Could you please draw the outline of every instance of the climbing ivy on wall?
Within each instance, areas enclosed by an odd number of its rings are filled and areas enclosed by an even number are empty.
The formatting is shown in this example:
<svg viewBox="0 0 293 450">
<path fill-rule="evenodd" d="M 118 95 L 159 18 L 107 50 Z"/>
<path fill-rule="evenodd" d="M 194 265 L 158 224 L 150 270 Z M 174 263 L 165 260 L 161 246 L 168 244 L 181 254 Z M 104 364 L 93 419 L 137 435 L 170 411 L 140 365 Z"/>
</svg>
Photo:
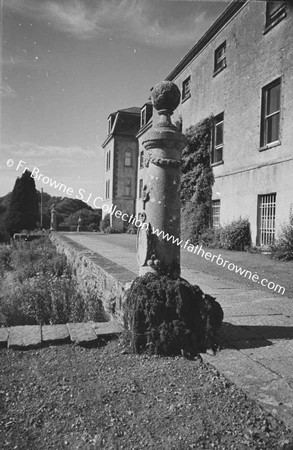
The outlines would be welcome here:
<svg viewBox="0 0 293 450">
<path fill-rule="evenodd" d="M 212 132 L 213 116 L 210 116 L 197 124 L 188 128 L 185 133 L 188 143 L 182 154 L 181 177 L 182 226 L 181 224 L 182 236 L 185 239 L 189 239 L 193 242 L 197 243 L 202 233 L 209 227 L 212 195 L 212 186 L 214 182 L 214 178 L 210 160 L 210 152 Z"/>
</svg>

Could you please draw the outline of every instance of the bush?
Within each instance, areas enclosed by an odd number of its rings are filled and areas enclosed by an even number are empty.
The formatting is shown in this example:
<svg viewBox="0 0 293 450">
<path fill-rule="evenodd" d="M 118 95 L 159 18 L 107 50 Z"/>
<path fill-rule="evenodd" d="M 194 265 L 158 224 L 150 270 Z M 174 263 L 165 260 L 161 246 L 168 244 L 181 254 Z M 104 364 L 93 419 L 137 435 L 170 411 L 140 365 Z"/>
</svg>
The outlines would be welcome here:
<svg viewBox="0 0 293 450">
<path fill-rule="evenodd" d="M 104 231 L 104 233 L 109 234 L 116 234 L 120 232 L 118 231 L 113 227 L 112 226 L 108 226 Z"/>
<path fill-rule="evenodd" d="M 211 248 L 219 248 L 221 245 L 220 234 L 220 230 L 216 230 L 212 228 L 208 228 L 204 230 L 204 232 L 200 235 L 199 240 L 199 244 L 206 247 Z"/>
<path fill-rule="evenodd" d="M 92 320 L 97 321 L 103 321 L 104 319 L 102 303 L 92 291 L 80 291 L 76 280 L 73 276 L 70 268 L 67 264 L 65 255 L 58 254 L 49 238 L 31 242 L 18 242 L 9 248 L 0 250 L 0 264 L 6 269 L 2 271 L 2 276 L 0 292 L 0 326 L 11 326 L 16 325 L 65 323 L 69 321 L 80 322 Z"/>
<path fill-rule="evenodd" d="M 0 243 L 9 243 L 10 241 L 10 236 L 4 224 L 0 224 Z"/>
<path fill-rule="evenodd" d="M 127 227 L 126 232 L 129 234 L 137 234 L 138 230 L 138 227 L 134 224 L 136 223 L 130 223 Z"/>
<path fill-rule="evenodd" d="M 6 245 L 1 245 L 0 248 L 0 276 L 3 276 L 4 272 L 10 270 L 11 268 L 11 247 L 5 246 Z"/>
<path fill-rule="evenodd" d="M 101 220 L 100 227 L 100 231 L 105 232 L 105 231 L 109 226 L 110 228 L 110 214 L 106 214 L 104 218 Z"/>
<path fill-rule="evenodd" d="M 275 259 L 282 260 L 286 261 L 293 260 L 293 214 L 291 214 L 289 219 L 289 223 L 282 225 L 280 235 L 276 242 L 272 244 L 270 248 L 271 252 L 271 256 Z"/>
<path fill-rule="evenodd" d="M 219 304 L 211 297 L 203 293 L 199 287 L 190 285 L 187 281 L 180 279 L 174 280 L 167 276 L 162 276 L 148 272 L 145 276 L 136 278 L 127 294 L 124 309 L 125 328 L 129 330 L 132 350 L 136 353 L 147 352 L 152 354 L 175 355 L 186 353 L 193 355 L 203 349 L 215 347 L 215 334 L 223 319 L 223 312 Z"/>
<path fill-rule="evenodd" d="M 229 224 L 221 228 L 220 233 L 220 247 L 230 250 L 243 250 L 251 246 L 251 239 L 250 224 L 248 219 L 239 218 L 238 220 L 234 220 Z"/>
</svg>

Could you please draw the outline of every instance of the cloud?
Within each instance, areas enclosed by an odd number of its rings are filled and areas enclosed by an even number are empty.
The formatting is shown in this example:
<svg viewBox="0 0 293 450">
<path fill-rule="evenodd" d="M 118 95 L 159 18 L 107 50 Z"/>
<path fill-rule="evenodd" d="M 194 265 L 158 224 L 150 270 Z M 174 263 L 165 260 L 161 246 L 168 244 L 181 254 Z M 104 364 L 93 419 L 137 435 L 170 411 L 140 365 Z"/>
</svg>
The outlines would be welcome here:
<svg viewBox="0 0 293 450">
<path fill-rule="evenodd" d="M 0 97 L 10 98 L 14 98 L 17 95 L 13 88 L 12 88 L 6 83 L 2 81 L 2 83 L 0 80 Z"/>
<path fill-rule="evenodd" d="M 54 159 L 59 160 L 64 159 L 69 161 L 76 160 L 78 161 L 82 158 L 90 159 L 97 155 L 96 149 L 87 147 L 85 148 L 78 146 L 71 146 L 65 147 L 50 145 L 41 145 L 36 143 L 26 142 L 19 142 L 21 143 L 6 144 L 2 144 L 0 148 L 3 155 L 3 153 L 8 157 L 18 157 L 23 159 L 28 158 L 35 158 L 38 160 L 45 159 L 50 161 Z"/>
<path fill-rule="evenodd" d="M 4 5 L 12 10 L 46 21 L 59 30 L 63 32 L 83 39 L 87 39 L 99 36 L 105 36 L 115 38 L 131 39 L 137 42 L 162 47 L 178 47 L 191 43 L 204 32 L 206 27 L 205 18 L 205 11 L 195 14 L 184 13 L 184 7 L 180 11 L 180 16 L 174 22 L 168 21 L 168 7 L 162 9 L 162 4 L 152 0 L 98 0 L 94 2 L 87 0 L 42 0 L 5 0 Z M 176 2 L 170 1 L 171 5 Z"/>
<path fill-rule="evenodd" d="M 0 145 L 0 151 L 2 163 L 0 166 L 0 196 L 5 194 L 12 189 L 15 179 L 22 174 L 26 167 L 35 174 L 43 174 L 44 176 L 73 188 L 76 195 L 81 187 L 85 191 L 84 199 L 92 192 L 94 197 L 103 194 L 104 155 L 100 152 L 94 147 L 70 146 L 66 147 L 51 145 L 42 145 L 30 142 L 18 142 L 20 143 L 4 144 Z M 47 184 L 43 185 L 42 180 L 36 180 L 37 190 L 42 188 L 53 195 L 60 195 L 57 190 Z M 10 164 L 6 165 L 8 160 L 10 160 Z M 14 163 L 11 167 L 11 159 Z"/>
</svg>

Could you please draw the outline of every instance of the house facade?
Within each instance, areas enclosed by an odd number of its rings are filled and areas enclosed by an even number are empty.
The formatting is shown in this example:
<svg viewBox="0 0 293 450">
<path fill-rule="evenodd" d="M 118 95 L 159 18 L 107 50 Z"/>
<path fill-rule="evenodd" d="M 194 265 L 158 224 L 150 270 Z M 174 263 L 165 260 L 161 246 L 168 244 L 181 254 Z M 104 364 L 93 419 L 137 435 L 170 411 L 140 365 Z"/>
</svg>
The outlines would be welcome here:
<svg viewBox="0 0 293 450">
<path fill-rule="evenodd" d="M 240 217 L 250 219 L 253 244 L 265 247 L 277 236 L 282 224 L 288 221 L 293 203 L 293 92 L 293 5 L 290 1 L 258 1 L 244 0 L 231 2 L 222 14 L 165 79 L 176 83 L 181 92 L 181 102 L 173 117 L 173 123 L 181 118 L 183 131 L 213 114 L 214 120 L 211 147 L 211 159 L 215 180 L 213 189 L 211 219 L 214 229 Z M 135 213 L 139 214 L 143 208 L 142 192 L 143 188 L 144 168 L 141 160 L 145 151 L 142 145 L 145 133 L 157 120 L 156 113 L 151 118 L 151 109 L 146 116 L 146 104 L 140 110 L 141 121 L 137 137 L 138 144 Z"/>
<path fill-rule="evenodd" d="M 138 141 L 136 135 L 140 127 L 140 108 L 132 107 L 127 109 L 119 110 L 109 115 L 108 120 L 108 135 L 102 146 L 104 150 L 104 171 L 105 175 L 104 182 L 104 204 L 108 206 L 103 210 L 103 218 L 111 209 L 112 205 L 117 207 L 116 209 L 130 215 L 134 213 L 135 209 L 137 182 Z M 124 231 L 128 222 L 122 220 L 114 214 L 110 214 L 110 225 L 118 231 Z"/>
</svg>

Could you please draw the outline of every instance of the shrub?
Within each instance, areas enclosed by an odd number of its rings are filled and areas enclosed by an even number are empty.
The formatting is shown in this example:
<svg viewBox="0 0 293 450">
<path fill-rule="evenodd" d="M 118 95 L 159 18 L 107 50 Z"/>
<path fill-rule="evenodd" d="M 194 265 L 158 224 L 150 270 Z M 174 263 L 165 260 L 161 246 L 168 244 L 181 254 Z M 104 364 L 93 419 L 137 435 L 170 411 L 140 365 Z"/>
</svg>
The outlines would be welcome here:
<svg viewBox="0 0 293 450">
<path fill-rule="evenodd" d="M 100 227 L 100 231 L 105 232 L 105 231 L 109 226 L 110 228 L 110 214 L 106 214 L 104 218 L 101 220 Z"/>
<path fill-rule="evenodd" d="M 136 353 L 144 352 L 167 355 L 177 355 L 183 352 L 193 355 L 202 349 L 215 347 L 215 333 L 220 326 L 223 318 L 223 313 L 219 304 L 211 297 L 203 293 L 199 287 L 190 285 L 187 281 L 180 279 L 174 280 L 167 276 L 162 276 L 152 273 L 148 273 L 142 277 L 138 277 L 133 283 L 126 296 L 124 312 L 125 327 L 129 330 L 132 349 Z"/>
<path fill-rule="evenodd" d="M 46 238 L 31 242 L 17 242 L 8 249 L 0 249 L 0 259 L 4 268 L 0 291 L 0 326 L 6 326 L 36 324 L 63 323 L 70 321 L 80 322 L 92 320 L 97 321 L 103 321 L 103 311 L 102 302 L 97 298 L 96 294 L 88 289 L 86 292 L 79 290 L 77 282 L 73 275 L 64 255 L 58 254 L 50 240 Z"/>
<path fill-rule="evenodd" d="M 104 231 L 104 233 L 109 234 L 118 234 L 119 232 L 118 230 L 111 226 L 107 227 Z"/>
<path fill-rule="evenodd" d="M 4 272 L 10 270 L 11 268 L 11 256 L 12 250 L 11 252 L 11 247 L 5 246 L 6 245 L 1 245 L 0 248 L 0 276 L 3 276 Z"/>
<path fill-rule="evenodd" d="M 230 250 L 243 250 L 251 246 L 251 237 L 250 224 L 248 219 L 239 218 L 238 220 L 234 220 L 229 224 L 221 228 L 220 233 L 220 243 L 221 247 Z"/>
<path fill-rule="evenodd" d="M 0 224 L 0 243 L 9 243 L 10 241 L 10 236 L 4 224 Z"/>
<path fill-rule="evenodd" d="M 293 214 L 290 213 L 289 222 L 282 225 L 280 235 L 276 242 L 272 244 L 270 248 L 271 252 L 271 256 L 275 259 L 282 260 L 286 261 L 293 260 Z"/>
<path fill-rule="evenodd" d="M 138 227 L 134 224 L 136 223 L 131 223 L 127 226 L 127 230 L 126 230 L 128 234 L 137 234 L 138 230 Z"/>
<path fill-rule="evenodd" d="M 218 248 L 221 246 L 220 239 L 220 229 L 216 230 L 212 228 L 206 228 L 199 238 L 199 243 L 203 246 L 210 248 Z"/>
</svg>

